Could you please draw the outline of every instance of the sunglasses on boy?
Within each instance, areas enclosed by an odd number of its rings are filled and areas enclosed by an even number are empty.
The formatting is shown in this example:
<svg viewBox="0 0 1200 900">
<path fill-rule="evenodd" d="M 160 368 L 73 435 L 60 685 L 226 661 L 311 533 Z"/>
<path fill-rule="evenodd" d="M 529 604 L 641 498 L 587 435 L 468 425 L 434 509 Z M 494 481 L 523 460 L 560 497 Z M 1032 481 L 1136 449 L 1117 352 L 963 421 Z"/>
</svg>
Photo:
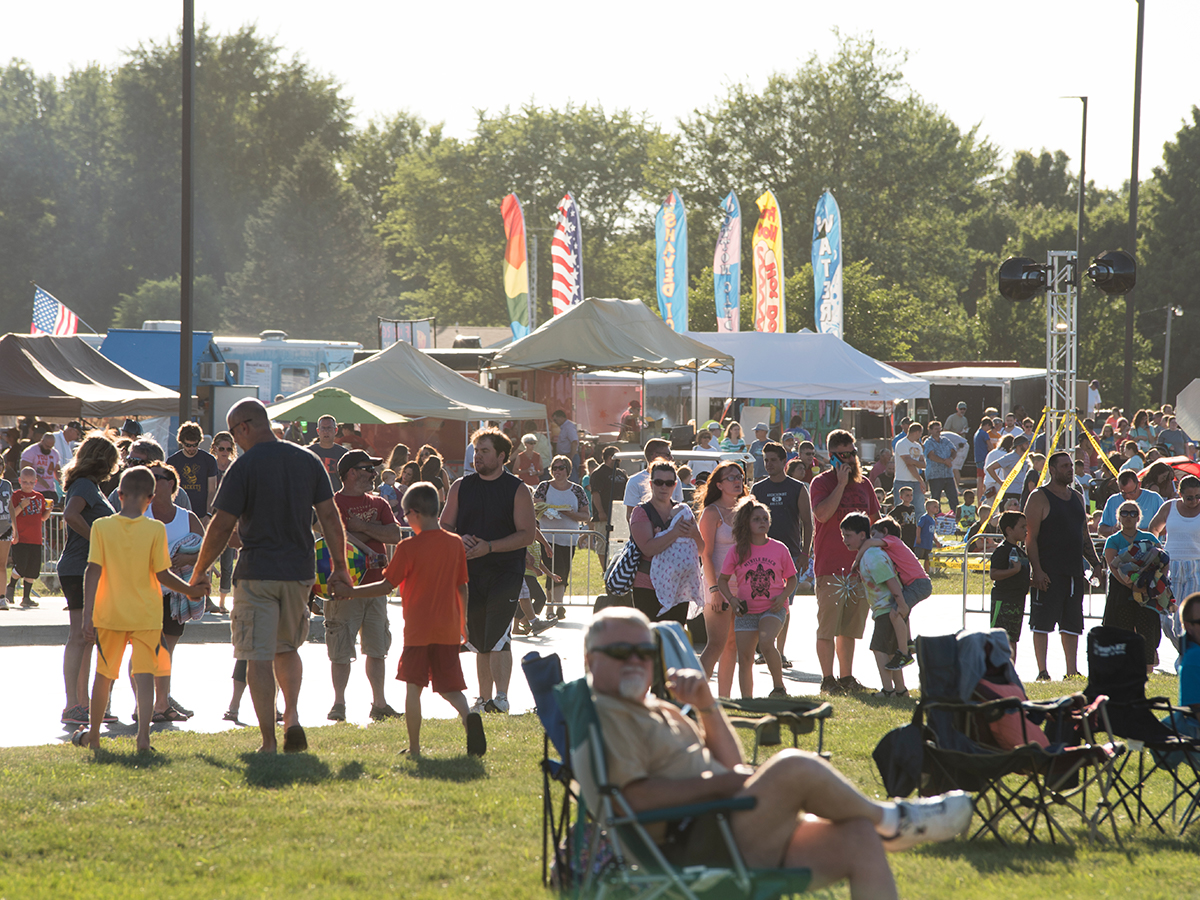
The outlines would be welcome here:
<svg viewBox="0 0 1200 900">
<path fill-rule="evenodd" d="M 673 478 L 669 479 L 664 479 L 656 478 L 652 480 L 652 484 L 659 487 L 664 487 L 675 486 L 677 479 Z"/>
<path fill-rule="evenodd" d="M 622 661 L 628 660 L 632 655 L 643 661 L 653 661 L 657 654 L 656 644 L 650 643 L 640 643 L 618 642 L 609 645 L 593 647 L 592 651 L 601 653 L 615 660 Z"/>
</svg>

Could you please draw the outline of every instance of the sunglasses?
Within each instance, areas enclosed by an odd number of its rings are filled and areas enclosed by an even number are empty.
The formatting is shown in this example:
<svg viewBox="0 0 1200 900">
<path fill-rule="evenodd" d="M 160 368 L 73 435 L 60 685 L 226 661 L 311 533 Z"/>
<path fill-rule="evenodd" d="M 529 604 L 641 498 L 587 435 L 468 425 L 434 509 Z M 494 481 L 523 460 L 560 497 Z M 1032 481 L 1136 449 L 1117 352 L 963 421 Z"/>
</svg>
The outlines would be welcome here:
<svg viewBox="0 0 1200 900">
<path fill-rule="evenodd" d="M 352 466 L 351 469 L 362 471 L 367 471 L 374 472 L 374 467 L 369 465 L 360 465 L 356 466 Z"/>
<path fill-rule="evenodd" d="M 659 487 L 667 487 L 674 486 L 677 480 L 673 478 L 671 479 L 656 479 L 658 478 L 652 480 L 652 484 Z"/>
<path fill-rule="evenodd" d="M 218 447 L 214 448 L 216 452 L 232 452 L 232 447 L 227 447 L 221 446 L 223 447 Z"/>
<path fill-rule="evenodd" d="M 194 449 L 199 446 L 199 442 L 181 442 L 181 446 L 190 449 Z"/>
<path fill-rule="evenodd" d="M 559 465 L 557 466 L 551 466 L 550 469 L 552 471 L 568 471 L 566 466 Z"/>
<path fill-rule="evenodd" d="M 851 459 L 857 456 L 857 452 L 855 448 L 850 450 L 833 452 L 832 455 L 840 459 L 845 460 Z"/>
<path fill-rule="evenodd" d="M 1185 502 L 1192 503 L 1200 501 L 1200 495 L 1183 495 L 1182 498 Z"/>
<path fill-rule="evenodd" d="M 175 480 L 168 474 L 162 473 L 162 474 L 156 472 L 154 476 L 156 480 L 160 480 L 169 481 L 173 482 Z"/>
<path fill-rule="evenodd" d="M 593 651 L 601 653 L 615 660 L 622 661 L 628 660 L 632 655 L 641 660 L 650 662 L 654 660 L 657 654 L 657 649 L 654 643 L 641 643 L 635 644 L 627 642 L 617 642 L 609 645 L 591 648 Z"/>
<path fill-rule="evenodd" d="M 1119 512 L 1119 517 L 1140 517 L 1140 511 L 1123 511 Z"/>
</svg>

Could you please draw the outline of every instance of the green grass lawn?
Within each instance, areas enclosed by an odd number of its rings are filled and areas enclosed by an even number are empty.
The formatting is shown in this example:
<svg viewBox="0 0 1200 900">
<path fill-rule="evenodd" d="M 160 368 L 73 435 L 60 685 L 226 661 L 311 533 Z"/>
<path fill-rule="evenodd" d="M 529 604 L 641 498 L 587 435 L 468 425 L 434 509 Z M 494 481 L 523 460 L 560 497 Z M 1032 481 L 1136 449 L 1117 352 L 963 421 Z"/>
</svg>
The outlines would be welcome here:
<svg viewBox="0 0 1200 900">
<path fill-rule="evenodd" d="M 184 731 L 155 734 L 156 756 L 142 758 L 132 753 L 132 739 L 107 740 L 98 757 L 71 745 L 0 750 L 0 821 L 6 825 L 0 848 L 0 898 L 87 897 L 450 897 L 523 898 L 545 896 L 540 886 L 541 732 L 535 716 L 486 717 L 490 747 L 483 761 L 465 757 L 461 727 L 450 721 L 426 721 L 422 737 L 428 757 L 415 761 L 397 753 L 407 742 L 402 720 L 359 727 L 344 724 L 309 729 L 310 754 L 257 758 L 253 730 L 204 735 Z M 1200 825 L 1182 841 L 1135 828 L 1121 817 L 1124 851 L 1107 842 L 1089 846 L 1080 829 L 1076 846 L 1001 847 L 991 840 L 927 847 L 890 857 L 903 898 L 1178 898 L 1200 896 Z M 836 765 L 870 795 L 883 791 L 869 754 L 881 734 L 911 717 L 912 702 L 838 698 L 827 738 Z M 1174 680 L 1156 675 L 1149 692 L 1169 695 Z M 1037 684 L 1029 688 L 1035 697 L 1054 696 L 1063 686 Z M 822 896 L 849 897 L 844 888 Z"/>
</svg>

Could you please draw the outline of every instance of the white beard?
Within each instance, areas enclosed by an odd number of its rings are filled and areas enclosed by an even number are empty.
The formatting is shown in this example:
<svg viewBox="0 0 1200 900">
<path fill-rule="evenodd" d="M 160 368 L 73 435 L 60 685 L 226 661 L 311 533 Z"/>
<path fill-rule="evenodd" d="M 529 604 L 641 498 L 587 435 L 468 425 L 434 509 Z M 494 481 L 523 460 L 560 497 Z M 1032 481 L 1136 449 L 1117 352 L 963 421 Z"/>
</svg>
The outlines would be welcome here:
<svg viewBox="0 0 1200 900">
<path fill-rule="evenodd" d="M 641 701 L 645 696 L 649 688 L 645 676 L 640 673 L 631 673 L 623 676 L 619 684 L 618 691 L 622 698 L 635 701 Z"/>
</svg>

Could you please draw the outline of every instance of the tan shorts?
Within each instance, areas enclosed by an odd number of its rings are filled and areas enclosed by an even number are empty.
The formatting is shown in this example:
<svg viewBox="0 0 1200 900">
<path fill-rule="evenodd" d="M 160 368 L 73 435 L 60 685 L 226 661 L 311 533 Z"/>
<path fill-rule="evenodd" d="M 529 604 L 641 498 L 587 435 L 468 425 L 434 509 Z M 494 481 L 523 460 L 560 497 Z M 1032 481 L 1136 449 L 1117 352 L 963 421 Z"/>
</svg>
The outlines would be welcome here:
<svg viewBox="0 0 1200 900">
<path fill-rule="evenodd" d="M 828 640 L 841 636 L 862 639 L 869 610 L 869 605 L 866 600 L 865 587 L 860 580 L 853 582 L 854 588 L 848 593 L 838 588 L 843 579 L 835 574 L 816 577 L 815 592 L 817 603 L 817 639 Z"/>
<path fill-rule="evenodd" d="M 379 659 L 385 658 L 391 643 L 386 597 L 368 597 L 343 600 L 326 600 L 324 604 L 327 652 L 331 662 L 337 664 L 347 664 L 355 660 L 355 637 L 358 636 L 363 656 Z"/>
<path fill-rule="evenodd" d="M 277 654 L 295 651 L 306 641 L 309 628 L 308 600 L 312 582 L 238 579 L 233 588 L 234 603 L 230 618 L 235 658 L 240 660 L 267 661 L 273 660 Z"/>
</svg>

